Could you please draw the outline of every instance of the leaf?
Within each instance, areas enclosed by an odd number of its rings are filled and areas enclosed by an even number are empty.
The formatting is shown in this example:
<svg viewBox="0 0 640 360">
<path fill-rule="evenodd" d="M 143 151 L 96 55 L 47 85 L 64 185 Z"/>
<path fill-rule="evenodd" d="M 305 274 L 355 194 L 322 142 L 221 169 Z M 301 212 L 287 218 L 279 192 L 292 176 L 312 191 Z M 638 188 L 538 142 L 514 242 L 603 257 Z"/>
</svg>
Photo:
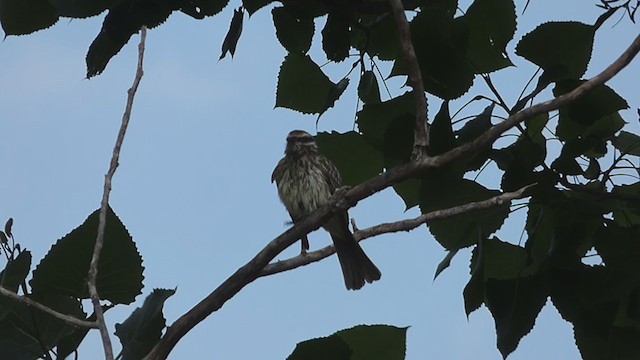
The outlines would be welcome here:
<svg viewBox="0 0 640 360">
<path fill-rule="evenodd" d="M 634 134 L 626 131 L 621 131 L 619 135 L 614 138 L 613 143 L 614 147 L 623 153 L 636 156 L 640 156 L 640 136 Z"/>
<path fill-rule="evenodd" d="M 155 345 L 160 339 L 163 331 L 166 325 L 165 319 L 162 312 L 165 301 L 170 297 L 175 294 L 175 290 L 163 289 L 154 289 L 152 293 L 146 298 L 142 307 L 138 307 L 123 323 L 119 323 L 115 325 L 115 335 L 119 338 L 122 345 L 122 360 L 142 359 Z"/>
<path fill-rule="evenodd" d="M 323 337 L 300 342 L 287 360 L 359 360 L 376 359 L 387 360 L 401 360 L 405 358 L 406 344 L 406 329 L 388 325 L 359 325 L 352 328 L 339 331 L 327 337 Z"/>
<path fill-rule="evenodd" d="M 381 101 L 379 87 L 376 76 L 372 70 L 368 70 L 361 73 L 360 81 L 358 87 L 358 96 L 363 103 L 380 103 Z"/>
<path fill-rule="evenodd" d="M 287 357 L 287 360 L 350 360 L 353 352 L 345 342 L 339 336 L 335 335 L 303 341 L 297 344 L 292 354 Z"/>
<path fill-rule="evenodd" d="M 59 16 L 73 18 L 86 18 L 98 15 L 104 11 L 117 5 L 121 0 L 92 1 L 74 0 L 50 0 L 50 2 L 56 10 Z"/>
<path fill-rule="evenodd" d="M 141 2 L 133 0 L 123 0 L 117 5 L 110 9 L 104 20 L 101 31 L 92 43 L 86 56 L 87 72 L 87 78 L 90 78 L 103 72 L 111 58 L 117 54 L 129 40 L 133 34 L 137 33 L 143 26 L 153 28 L 163 23 L 174 10 L 175 10 L 169 2 Z"/>
<path fill-rule="evenodd" d="M 243 26 L 243 18 L 244 12 L 242 6 L 235 10 L 230 24 L 229 30 L 226 35 L 222 45 L 221 54 L 219 60 L 223 59 L 227 53 L 230 53 L 232 57 L 234 56 L 237 44 L 242 32 Z"/>
<path fill-rule="evenodd" d="M 0 284 L 2 287 L 15 293 L 17 292 L 19 287 L 25 280 L 30 270 L 32 257 L 30 251 L 22 251 L 17 257 L 6 264 L 5 269 L 0 274 Z M 0 295 L 0 320 L 4 319 L 16 303 L 15 301 Z"/>
<path fill-rule="evenodd" d="M 522 338 L 531 331 L 537 317 L 547 300 L 548 292 L 543 274 L 506 280 L 488 279 L 485 284 L 486 304 L 494 319 L 496 327 L 497 343 L 498 349 L 504 358 L 514 351 Z"/>
<path fill-rule="evenodd" d="M 614 221 L 618 224 L 625 227 L 632 226 L 636 226 L 640 225 L 640 205 L 637 200 L 635 201 L 631 199 L 624 201 L 619 201 L 618 206 L 614 207 L 613 212 Z M 634 195 L 640 195 L 640 183 L 637 182 L 630 185 L 613 186 L 612 193 L 618 195 L 618 194 L 627 195 L 629 194 Z"/>
<path fill-rule="evenodd" d="M 323 109 L 318 116 L 316 122 L 316 128 L 320 118 L 328 109 L 334 107 L 335 103 L 340 97 L 344 92 L 348 86 L 350 79 L 346 77 L 338 82 L 335 86 L 331 88 L 329 92 Z"/>
<path fill-rule="evenodd" d="M 352 46 L 358 50 L 366 52 L 372 58 L 376 56 L 381 60 L 395 60 L 397 56 L 400 47 L 398 37 L 396 25 L 393 16 L 384 16 L 366 17 L 362 16 L 359 26 L 351 28 Z"/>
<path fill-rule="evenodd" d="M 76 351 L 90 330 L 89 328 L 79 328 L 81 329 L 76 329 L 71 333 L 63 337 L 57 342 L 56 347 L 56 358 L 59 360 L 63 360 Z M 110 309 L 114 307 L 114 305 L 102 305 L 103 313 Z M 87 321 L 96 321 L 95 311 L 92 315 L 85 319 Z"/>
<path fill-rule="evenodd" d="M 34 293 L 45 293 L 54 292 L 66 294 L 83 299 L 89 298 L 86 281 L 97 233 L 99 218 L 99 210 L 95 210 L 84 223 L 56 243 L 35 269 L 30 284 Z M 110 207 L 107 212 L 103 246 L 98 267 L 97 290 L 103 300 L 107 300 L 115 304 L 127 304 L 132 302 L 137 295 L 141 293 L 143 276 L 142 260 L 131 237 L 122 223 Z"/>
<path fill-rule="evenodd" d="M 483 259 L 483 242 L 481 239 L 473 250 L 470 263 L 471 277 L 464 289 L 463 292 L 465 311 L 467 318 L 474 311 L 480 308 L 480 307 L 484 302 L 484 283 L 485 279 L 484 270 L 484 261 L 480 261 Z"/>
<path fill-rule="evenodd" d="M 413 130 L 415 122 L 415 106 L 414 97 L 410 91 L 400 96 L 380 103 L 365 104 L 362 110 L 357 113 L 357 124 L 366 142 L 383 154 L 385 167 L 388 169 L 409 161 L 413 144 Z M 403 200 L 408 209 L 418 204 L 419 179 L 410 179 L 395 185 L 394 189 Z"/>
<path fill-rule="evenodd" d="M 306 54 L 310 49 L 314 32 L 314 22 L 312 18 L 299 11 L 292 10 L 290 7 L 274 7 L 272 11 L 273 22 L 276 29 L 276 36 L 283 47 L 289 52 L 293 52 Z"/>
<path fill-rule="evenodd" d="M 539 125 L 528 126 L 526 134 L 521 134 L 517 141 L 505 148 L 492 151 L 489 155 L 491 159 L 495 161 L 499 168 L 505 171 L 502 179 L 501 186 L 503 191 L 515 191 L 525 186 L 540 181 L 537 178 L 540 174 L 533 170 L 543 164 L 546 158 L 546 139 L 542 136 L 540 132 L 536 133 L 534 128 Z M 547 113 L 537 117 L 542 120 L 548 120 Z"/>
<path fill-rule="evenodd" d="M 601 173 L 601 169 L 599 164 L 597 160 L 595 159 L 589 159 L 589 164 L 583 175 L 588 179 L 593 180 L 597 179 Z"/>
<path fill-rule="evenodd" d="M 640 330 L 629 327 L 619 327 L 615 326 L 608 328 L 595 328 L 591 326 L 582 326 L 577 323 L 574 327 L 574 334 L 575 340 L 583 360 L 618 359 L 636 359 L 640 358 L 640 346 L 637 340 L 640 336 Z"/>
<path fill-rule="evenodd" d="M 0 23 L 6 35 L 22 35 L 29 34 L 38 30 L 44 29 L 49 27 L 56 23 L 58 19 L 58 14 L 55 8 L 46 0 L 2 0 L 0 3 Z"/>
<path fill-rule="evenodd" d="M 350 45 L 349 36 L 349 18 L 340 11 L 330 11 L 327 18 L 325 26 L 322 31 L 322 46 L 328 60 L 336 62 L 340 62 L 347 58 L 349 54 Z"/>
<path fill-rule="evenodd" d="M 464 95 L 472 85 L 474 78 L 474 70 L 466 58 L 469 30 L 464 21 L 460 20 L 454 21 L 453 17 L 456 9 L 457 1 L 452 0 L 434 2 L 429 5 L 423 7 L 423 11 L 419 12 L 411 22 L 410 29 L 416 55 L 422 75 L 424 86 L 426 91 L 445 100 L 454 99 Z M 408 74 L 405 63 L 404 65 L 402 58 L 397 58 L 391 72 L 391 76 Z"/>
<path fill-rule="evenodd" d="M 16 303 L 9 315 L 0 322 L 0 352 L 5 359 L 35 360 L 44 354 L 44 350 L 54 347 L 59 340 L 73 331 L 74 327 L 41 311 L 36 310 L 22 303 Z M 58 312 L 80 318 L 85 317 L 78 299 L 59 294 L 29 295 L 29 298 Z"/>
<path fill-rule="evenodd" d="M 509 213 L 509 202 L 490 209 L 456 215 L 443 220 L 432 220 L 427 222 L 430 231 L 438 242 L 447 249 L 457 249 L 467 247 L 477 243 L 479 239 L 485 238 L 499 229 Z M 445 209 L 477 201 L 485 200 L 501 193 L 495 190 L 489 190 L 476 182 L 466 179 L 458 178 L 447 173 L 439 175 L 435 174 L 423 177 L 420 195 L 420 209 L 423 214 L 437 210 Z"/>
<path fill-rule="evenodd" d="M 321 152 L 333 162 L 339 170 L 343 180 L 343 185 L 354 186 L 382 173 L 383 169 L 383 163 L 382 154 L 367 144 L 361 135 L 353 131 L 342 134 L 335 132 L 328 133 L 324 132 L 318 133 L 315 138 Z"/>
<path fill-rule="evenodd" d="M 4 232 L 9 238 L 13 238 L 12 232 L 13 218 L 9 218 L 5 224 L 4 231 Z"/>
<path fill-rule="evenodd" d="M 470 29 L 467 52 L 467 57 L 472 64 L 476 73 L 489 73 L 513 65 L 506 55 L 506 46 L 513 37 L 516 29 L 516 20 L 515 7 L 512 0 L 476 0 L 470 6 L 463 18 L 465 19 Z"/>
<path fill-rule="evenodd" d="M 401 360 L 405 358 L 406 346 L 406 332 L 408 328 L 404 328 L 387 325 L 359 325 L 352 328 L 339 331 L 335 334 L 341 338 L 354 352 L 350 360 L 366 360 L 370 359 Z"/>
<path fill-rule="evenodd" d="M 469 121 L 459 130 L 455 132 L 457 146 L 459 146 L 472 141 L 476 139 L 492 127 L 491 117 L 496 104 L 492 103 L 484 109 L 482 113 L 479 114 L 474 118 Z M 491 147 L 467 158 L 463 163 L 463 169 L 466 171 L 471 171 L 480 169 L 487 160 L 491 152 Z"/>
<path fill-rule="evenodd" d="M 564 79 L 578 79 L 585 73 L 590 60 L 596 27 L 578 22 L 550 22 L 543 24 L 524 36 L 516 46 L 516 54 L 541 67 L 545 71 L 544 76 L 553 81 Z"/>
<path fill-rule="evenodd" d="M 8 243 L 8 239 L 6 234 L 2 231 L 0 231 L 0 242 L 5 243 L 3 244 L 7 244 Z"/>
<path fill-rule="evenodd" d="M 613 114 L 621 110 L 629 108 L 628 103 L 613 90 L 605 85 L 599 85 L 575 101 L 566 106 L 560 108 L 560 116 L 558 122 L 557 134 L 561 140 L 566 140 L 577 137 L 587 132 L 588 126 L 593 126 L 604 118 L 606 123 L 606 116 Z M 583 83 L 585 81 L 566 80 L 556 84 L 553 90 L 554 96 L 558 97 L 571 91 Z M 615 126 L 609 131 L 605 131 L 605 135 L 611 136 L 620 129 Z M 592 135 L 598 135 L 597 132 L 592 131 Z"/>
<path fill-rule="evenodd" d="M 290 53 L 285 58 L 280 70 L 276 95 L 276 107 L 280 107 L 287 108 L 307 114 L 312 113 L 319 114 L 327 110 L 327 101 L 330 97 L 331 92 L 336 90 L 337 85 L 331 82 L 316 63 L 314 63 L 308 55 L 304 55 Z"/>
<path fill-rule="evenodd" d="M 449 111 L 449 101 L 443 101 L 440 109 L 436 115 L 429 129 L 430 137 L 429 152 L 431 156 L 434 156 L 442 154 L 452 149 L 456 146 L 456 139 L 455 139 L 452 127 L 452 122 Z"/>
<path fill-rule="evenodd" d="M 434 280 L 437 278 L 440 273 L 450 266 L 451 261 L 455 255 L 456 255 L 459 250 L 460 249 L 453 249 L 448 251 L 445 257 L 438 265 L 435 272 L 434 276 Z"/>
</svg>

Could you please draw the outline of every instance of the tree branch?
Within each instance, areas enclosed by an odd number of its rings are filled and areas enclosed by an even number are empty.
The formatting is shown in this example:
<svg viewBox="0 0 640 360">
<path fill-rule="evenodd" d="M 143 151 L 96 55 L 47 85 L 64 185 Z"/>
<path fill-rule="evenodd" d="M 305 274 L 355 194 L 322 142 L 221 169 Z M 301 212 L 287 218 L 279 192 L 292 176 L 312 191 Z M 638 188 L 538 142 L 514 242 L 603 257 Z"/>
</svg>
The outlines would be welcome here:
<svg viewBox="0 0 640 360">
<path fill-rule="evenodd" d="M 479 210 L 487 209 L 504 204 L 512 200 L 526 197 L 525 192 L 535 184 L 524 187 L 514 192 L 505 193 L 482 201 L 474 202 L 446 209 L 438 210 L 426 213 L 414 218 L 390 223 L 385 223 L 364 229 L 355 231 L 354 236 L 358 242 L 378 235 L 403 231 L 410 231 L 429 221 L 434 220 L 449 218 L 453 216 Z M 335 248 L 332 244 L 321 249 L 296 256 L 292 258 L 269 264 L 261 270 L 259 277 L 267 276 L 290 270 L 315 262 L 319 261 L 335 253 Z"/>
<path fill-rule="evenodd" d="M 15 293 L 0 286 L 0 295 L 1 295 L 14 301 L 19 302 L 37 309 L 41 311 L 51 315 L 56 318 L 63 321 L 68 324 L 74 326 L 78 328 L 99 328 L 98 323 L 81 319 L 65 314 L 59 312 L 44 305 L 29 298 L 25 296 L 21 296 Z"/>
<path fill-rule="evenodd" d="M 404 6 L 401 0 L 388 0 L 397 28 L 400 45 L 400 51 L 408 68 L 408 77 L 409 83 L 413 89 L 416 105 L 416 114 L 414 140 L 413 158 L 418 159 L 426 155 L 426 150 L 429 144 L 429 134 L 427 130 L 427 121 L 426 117 L 427 111 L 427 103 L 421 71 L 417 59 L 412 42 L 409 24 L 404 11 Z"/>
<path fill-rule="evenodd" d="M 120 153 L 131 115 L 133 102 L 143 74 L 143 64 L 146 34 L 146 27 L 142 26 L 140 33 L 140 41 L 138 47 L 138 60 L 136 72 L 132 87 L 128 91 L 127 101 L 121 124 L 112 155 L 109 168 L 105 178 L 99 218 L 98 232 L 91 261 L 87 283 L 92 302 L 96 316 L 96 321 L 99 326 L 106 360 L 113 360 L 113 350 L 99 296 L 96 285 L 99 260 L 104 241 L 104 232 L 106 224 L 106 215 L 109 204 L 109 197 L 112 185 L 112 180 L 119 163 L 119 159 Z"/>
<path fill-rule="evenodd" d="M 333 195 L 327 203 L 312 214 L 273 240 L 252 259 L 233 274 L 207 296 L 173 323 L 145 359 L 150 360 L 165 359 L 180 339 L 194 327 L 212 313 L 221 308 L 223 304 L 237 293 L 245 286 L 260 276 L 262 269 L 283 250 L 294 243 L 302 236 L 317 229 L 335 213 L 353 207 L 358 202 L 386 188 L 410 178 L 420 176 L 465 157 L 474 154 L 492 144 L 501 134 L 522 122 L 543 113 L 555 110 L 579 98 L 595 87 L 605 83 L 627 66 L 640 50 L 640 36 L 638 36 L 630 46 L 617 60 L 598 75 L 582 84 L 570 92 L 553 99 L 522 110 L 512 115 L 505 121 L 492 127 L 475 140 L 458 147 L 438 156 L 418 158 L 408 163 L 393 168 L 351 189 L 338 197 Z"/>
</svg>

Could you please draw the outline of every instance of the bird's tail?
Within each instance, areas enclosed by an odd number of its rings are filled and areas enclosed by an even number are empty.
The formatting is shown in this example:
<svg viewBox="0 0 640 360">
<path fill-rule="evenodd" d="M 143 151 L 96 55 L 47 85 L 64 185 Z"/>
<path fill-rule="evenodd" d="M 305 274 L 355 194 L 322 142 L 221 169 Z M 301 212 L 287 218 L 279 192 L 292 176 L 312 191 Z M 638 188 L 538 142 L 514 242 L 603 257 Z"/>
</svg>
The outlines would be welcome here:
<svg viewBox="0 0 640 360">
<path fill-rule="evenodd" d="M 343 274 L 346 288 L 350 290 L 356 290 L 362 288 L 366 282 L 371 283 L 381 278 L 381 272 L 369 258 L 365 253 L 346 226 L 332 227 L 330 233 L 334 243 Z"/>
</svg>

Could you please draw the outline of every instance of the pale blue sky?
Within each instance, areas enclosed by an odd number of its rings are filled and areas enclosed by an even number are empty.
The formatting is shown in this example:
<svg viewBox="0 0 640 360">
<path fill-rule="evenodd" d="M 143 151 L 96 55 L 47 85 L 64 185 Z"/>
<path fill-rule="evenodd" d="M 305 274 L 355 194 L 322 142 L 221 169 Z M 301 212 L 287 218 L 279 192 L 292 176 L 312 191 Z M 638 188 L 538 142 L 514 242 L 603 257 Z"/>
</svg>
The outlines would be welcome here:
<svg viewBox="0 0 640 360">
<path fill-rule="evenodd" d="M 315 117 L 274 108 L 277 73 L 285 52 L 275 38 L 269 9 L 262 9 L 245 22 L 235 58 L 216 62 L 236 1 L 219 15 L 198 22 L 178 12 L 148 34 L 145 70 L 112 192 L 111 205 L 129 229 L 145 261 L 145 287 L 135 307 L 156 287 L 177 288 L 177 293 L 166 302 L 165 311 L 169 324 L 191 307 L 282 231 L 289 219 L 270 181 L 271 171 L 282 155 L 286 133 L 297 128 L 315 132 Z M 86 49 L 99 31 L 103 16 L 86 20 L 62 20 L 52 28 L 28 36 L 10 37 L 0 43 L 0 163 L 4 172 L 0 179 L 0 221 L 13 216 L 15 238 L 34 253 L 34 267 L 54 242 L 78 225 L 99 206 L 104 176 L 135 69 L 137 36 L 114 58 L 101 76 L 84 81 Z M 362 245 L 383 273 L 382 280 L 355 292 L 345 290 L 336 257 L 300 269 L 255 281 L 187 335 L 172 352 L 170 359 L 285 359 L 298 342 L 359 324 L 389 324 L 408 327 L 407 359 L 501 359 L 496 347 L 494 323 L 485 306 L 466 319 L 461 292 L 468 279 L 469 250 L 460 252 L 446 271 L 433 283 L 433 273 L 445 252 L 423 226 L 414 232 L 380 236 Z M 548 302 L 531 334 L 525 337 L 511 359 L 578 359 L 571 328 Z M 523 1 L 518 1 L 518 30 L 510 51 L 520 37 L 545 20 L 577 20 L 592 24 L 601 11 L 583 1 L 533 1 L 522 16 Z M 639 31 L 626 18 L 612 29 L 613 19 L 600 30 L 587 76 L 595 75 L 619 55 Z M 389 189 L 362 202 L 350 212 L 361 228 L 418 215 L 416 208 L 404 214 L 402 201 Z M 350 130 L 354 120 L 356 77 L 335 108 L 322 115 L 319 130 Z M 637 126 L 639 60 L 610 83 L 633 107 L 622 116 Z M 514 54 L 515 67 L 494 78 L 510 105 L 535 68 Z M 501 229 L 500 238 L 517 243 L 521 231 L 523 210 Z M 92 333 L 80 350 L 80 359 L 102 358 L 97 332 Z M 106 314 L 111 327 L 126 318 L 135 306 L 116 308 Z M 348 71 L 349 63 L 324 68 L 335 82 Z M 324 246 L 330 242 L 328 235 L 319 231 L 311 236 L 312 249 Z M 318 41 L 310 54 L 319 64 L 324 62 Z M 389 83 L 394 97 L 404 92 L 397 80 Z M 430 115 L 441 106 L 439 99 L 429 98 Z M 495 188 L 495 172 L 480 178 Z M 489 92 L 478 80 L 472 94 Z M 280 258 L 297 254 L 297 245 Z M 323 19 L 316 21 L 316 34 L 321 30 Z M 465 100 L 452 105 L 456 110 Z M 464 10 L 470 2 L 461 1 Z"/>
</svg>

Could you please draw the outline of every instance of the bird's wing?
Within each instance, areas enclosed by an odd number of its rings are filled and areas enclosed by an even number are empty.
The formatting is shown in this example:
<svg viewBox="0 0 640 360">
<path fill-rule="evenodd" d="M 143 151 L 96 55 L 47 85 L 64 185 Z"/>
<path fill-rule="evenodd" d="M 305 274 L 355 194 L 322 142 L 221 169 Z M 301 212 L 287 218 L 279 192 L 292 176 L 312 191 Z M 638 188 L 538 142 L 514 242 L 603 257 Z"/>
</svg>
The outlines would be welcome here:
<svg viewBox="0 0 640 360">
<path fill-rule="evenodd" d="M 274 170 L 271 177 L 271 180 L 272 184 L 275 180 L 277 182 L 282 176 L 282 166 L 285 159 L 284 158 L 280 160 Z"/>
</svg>

